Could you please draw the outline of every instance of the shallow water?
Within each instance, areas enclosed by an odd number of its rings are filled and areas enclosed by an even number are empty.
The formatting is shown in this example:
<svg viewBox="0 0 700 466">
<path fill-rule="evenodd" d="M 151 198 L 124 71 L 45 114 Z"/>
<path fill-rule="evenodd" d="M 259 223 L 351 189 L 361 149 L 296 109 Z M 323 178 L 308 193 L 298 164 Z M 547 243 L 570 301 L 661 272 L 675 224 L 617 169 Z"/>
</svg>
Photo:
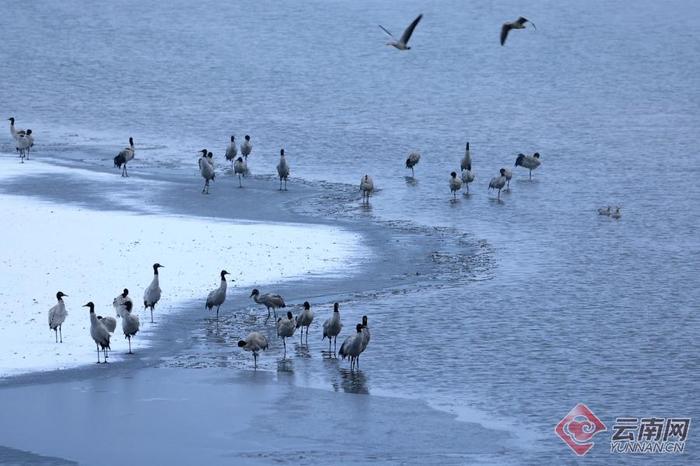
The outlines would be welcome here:
<svg viewBox="0 0 700 466">
<path fill-rule="evenodd" d="M 412 236 L 444 226 L 442 246 L 420 252 L 435 265 L 426 276 L 382 291 L 364 287 L 350 295 L 319 294 L 319 322 L 337 297 L 354 316 L 369 314 L 374 338 L 361 363 L 364 380 L 348 385 L 355 391 L 418 397 L 436 406 L 519 432 L 534 459 L 558 463 L 572 456 L 551 430 L 574 404 L 585 401 L 609 427 L 617 416 L 699 416 L 698 379 L 698 211 L 696 136 L 700 129 L 700 60 L 697 53 L 699 10 L 691 1 L 626 2 L 485 2 L 467 7 L 463 2 L 403 2 L 401 10 L 371 2 L 308 2 L 297 4 L 175 1 L 164 7 L 121 0 L 104 5 L 73 2 L 34 2 L 3 14 L 0 108 L 18 118 L 18 126 L 35 128 L 38 157 L 57 158 L 91 166 L 110 166 L 113 155 L 133 135 L 138 149 L 131 173 L 192 175 L 193 190 L 198 183 L 195 151 L 207 146 L 220 158 L 230 135 L 253 135 L 254 151 L 249 162 L 254 175 L 273 174 L 280 146 L 286 149 L 294 177 L 324 188 L 322 195 L 292 206 L 297 214 L 398 228 L 409 224 Z M 320 344 L 313 344 L 311 353 L 292 356 L 296 383 L 330 388 L 347 386 L 341 373 L 321 362 Z M 518 152 L 541 152 L 543 163 L 529 182 L 526 171 L 516 167 L 510 191 L 498 203 L 485 187 L 501 166 L 511 167 Z M 477 178 L 470 195 L 451 203 L 446 179 L 459 163 L 466 140 L 470 140 Z M 397 32 L 419 12 L 425 13 L 408 54 L 390 50 L 377 23 Z M 521 14 L 536 22 L 538 30 L 513 31 L 505 48 L 498 46 L 498 24 Z M 379 189 L 369 209 L 359 207 L 354 187 L 364 173 L 372 174 Z M 422 152 L 415 183 L 405 179 L 404 160 L 410 149 Z M 621 204 L 623 217 L 618 221 L 596 215 L 596 207 Z M 699 460 L 692 433 L 688 453 L 680 460 Z M 203 335 L 204 354 L 214 355 L 218 346 Z M 476 252 L 489 266 L 472 266 L 470 257 Z M 8 133 L 0 149 L 11 152 Z M 596 459 L 609 461 L 599 445 Z"/>
</svg>

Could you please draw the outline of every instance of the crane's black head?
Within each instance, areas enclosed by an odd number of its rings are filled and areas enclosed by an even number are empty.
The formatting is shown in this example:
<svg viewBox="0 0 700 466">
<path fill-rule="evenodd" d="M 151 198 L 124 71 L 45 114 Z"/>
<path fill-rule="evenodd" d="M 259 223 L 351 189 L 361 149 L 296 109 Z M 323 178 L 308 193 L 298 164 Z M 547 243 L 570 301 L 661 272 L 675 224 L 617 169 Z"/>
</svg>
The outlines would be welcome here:
<svg viewBox="0 0 700 466">
<path fill-rule="evenodd" d="M 238 343 L 238 347 L 245 347 L 247 343 L 246 342 L 245 340 L 239 340 Z"/>
<path fill-rule="evenodd" d="M 123 297 L 127 297 L 128 296 L 129 290 L 125 288 L 124 288 L 121 296 Z"/>
<path fill-rule="evenodd" d="M 362 331 L 362 324 L 359 324 L 359 322 L 356 326 L 356 331 L 359 333 L 363 332 Z"/>
<path fill-rule="evenodd" d="M 154 274 L 157 275 L 158 275 L 158 270 L 159 268 L 163 268 L 165 266 L 160 265 L 159 263 L 155 263 L 153 266 Z"/>
<path fill-rule="evenodd" d="M 133 146 L 134 145 L 133 138 L 131 137 L 130 136 L 129 141 L 130 146 Z"/>
<path fill-rule="evenodd" d="M 337 303 L 334 303 L 334 312 L 338 312 L 339 310 L 339 303 L 335 302 Z"/>
<path fill-rule="evenodd" d="M 212 158 L 213 157 L 213 153 L 212 152 L 208 152 L 207 155 L 208 158 Z"/>
<path fill-rule="evenodd" d="M 240 162 L 244 161 L 243 160 L 243 158 L 242 157 L 238 157 L 237 161 Z"/>
<path fill-rule="evenodd" d="M 225 279 L 225 275 L 229 275 L 229 274 L 226 270 L 222 270 L 220 273 L 221 279 L 223 280 Z"/>
<path fill-rule="evenodd" d="M 250 141 L 250 137 L 249 135 L 245 135 L 244 139 L 247 141 Z"/>
<path fill-rule="evenodd" d="M 500 171 L 501 176 L 505 176 L 505 169 L 503 168 L 501 168 Z"/>
<path fill-rule="evenodd" d="M 522 164 L 522 162 L 525 156 L 524 154 L 520 153 L 517 157 L 515 162 L 515 166 L 523 165 Z"/>
<path fill-rule="evenodd" d="M 307 301 L 306 300 L 303 304 L 304 309 L 306 310 L 310 309 L 310 303 Z"/>
<path fill-rule="evenodd" d="M 250 296 L 251 297 L 259 295 L 259 290 L 257 289 L 253 289 Z"/>
<path fill-rule="evenodd" d="M 58 300 L 62 300 L 60 299 L 65 296 L 67 297 L 69 295 L 64 294 L 63 292 L 59 291 L 60 292 L 57 292 L 56 297 Z"/>
<path fill-rule="evenodd" d="M 32 134 L 32 130 L 31 129 L 27 129 L 26 131 L 26 135 L 30 135 Z"/>
<path fill-rule="evenodd" d="M 202 153 L 205 157 L 207 153 L 207 149 L 203 149 L 198 152 Z"/>
<path fill-rule="evenodd" d="M 83 307 L 87 307 L 89 308 L 91 313 L 94 313 L 94 304 L 93 302 L 89 302 L 82 306 Z"/>
<path fill-rule="evenodd" d="M 363 327 L 366 327 L 368 323 L 368 318 L 365 314 L 362 318 L 362 321 Z"/>
<path fill-rule="evenodd" d="M 450 174 L 452 178 L 456 178 L 456 172 L 452 171 L 454 172 L 450 172 L 452 173 Z"/>
<path fill-rule="evenodd" d="M 230 138 L 230 141 L 233 142 L 235 141 L 235 136 L 232 135 Z"/>
<path fill-rule="evenodd" d="M 291 320 L 293 319 L 293 315 L 292 313 L 288 311 L 287 313 L 287 317 L 290 321 Z"/>
<path fill-rule="evenodd" d="M 533 155 L 533 157 L 538 159 L 540 158 L 540 154 L 537 152 L 536 151 Z"/>
<path fill-rule="evenodd" d="M 280 155 L 283 156 L 284 156 L 284 149 L 280 149 Z"/>
<path fill-rule="evenodd" d="M 98 320 L 102 320 L 104 318 L 102 316 L 98 315 L 97 318 Z"/>
<path fill-rule="evenodd" d="M 126 301 L 124 304 L 125 309 L 130 312 L 131 312 L 133 307 L 133 303 L 130 301 Z"/>
<path fill-rule="evenodd" d="M 10 124 L 14 125 L 15 121 L 15 118 L 13 117 L 11 117 L 7 119 L 12 123 Z"/>
</svg>

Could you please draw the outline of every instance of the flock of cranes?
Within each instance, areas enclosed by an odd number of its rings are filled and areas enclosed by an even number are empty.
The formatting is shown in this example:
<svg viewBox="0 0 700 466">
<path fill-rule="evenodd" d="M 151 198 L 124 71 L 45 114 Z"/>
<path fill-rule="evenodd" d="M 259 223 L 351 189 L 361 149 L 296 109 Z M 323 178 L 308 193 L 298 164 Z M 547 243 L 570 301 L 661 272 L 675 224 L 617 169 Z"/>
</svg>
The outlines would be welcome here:
<svg viewBox="0 0 700 466">
<path fill-rule="evenodd" d="M 117 319 L 121 319 L 122 332 L 128 341 L 128 354 L 133 354 L 131 340 L 139 332 L 141 324 L 138 316 L 133 311 L 133 304 L 128 288 L 124 289 L 112 302 L 116 317 L 96 315 L 95 305 L 91 300 L 81 307 L 89 307 L 90 327 L 90 335 L 96 346 L 97 354 L 97 363 L 107 363 L 111 349 L 111 338 L 117 327 Z M 284 356 L 286 359 L 286 339 L 292 337 L 299 328 L 300 342 L 308 342 L 309 329 L 314 320 L 314 313 L 308 300 L 303 303 L 301 312 L 296 317 L 288 311 L 285 317 L 277 318 L 277 309 L 287 307 L 282 296 L 272 293 L 260 294 L 259 289 L 253 289 L 250 296 L 255 303 L 265 306 L 268 312 L 266 323 L 269 319 L 273 310 L 276 321 L 276 334 L 283 340 Z M 356 328 L 358 333 L 348 336 L 342 344 L 338 353 L 343 359 L 349 358 L 352 369 L 359 368 L 359 356 L 366 349 L 370 339 L 370 331 L 366 314 Z M 56 292 L 57 304 L 49 309 L 48 320 L 50 330 L 55 332 L 55 342 L 62 343 L 62 327 L 68 314 L 63 298 L 69 296 L 61 291 Z M 152 267 L 153 271 L 153 279 L 144 292 L 144 310 L 150 309 L 151 323 L 153 323 L 153 311 L 162 296 L 159 281 L 159 269 L 165 267 L 156 262 Z M 339 311 L 339 303 L 335 302 L 331 316 L 324 322 L 322 340 L 329 339 L 329 353 L 331 353 L 331 340 L 333 340 L 333 355 L 337 346 L 337 339 L 343 327 Z M 254 367 L 257 368 L 257 359 L 260 351 L 268 349 L 269 344 L 266 336 L 256 330 L 237 343 L 243 350 L 252 352 L 254 359 Z M 220 286 L 212 291 L 206 296 L 205 309 L 211 310 L 215 307 L 218 322 L 219 310 L 226 300 L 227 283 L 226 275 L 231 275 L 225 270 L 220 271 Z"/>
<path fill-rule="evenodd" d="M 250 296 L 255 302 L 266 307 L 269 319 L 273 310 L 276 320 L 277 335 L 283 340 L 284 352 L 286 357 L 286 338 L 292 337 L 298 328 L 302 339 L 306 328 L 306 341 L 314 315 L 309 302 L 304 302 L 302 312 L 296 317 L 289 311 L 285 317 L 277 318 L 277 309 L 287 307 L 281 295 L 271 293 L 263 294 L 255 288 Z M 97 347 L 97 362 L 100 363 L 100 351 L 103 356 L 103 363 L 107 362 L 111 336 L 116 329 L 117 321 L 114 317 L 103 317 L 95 314 L 95 305 L 91 301 L 82 306 L 90 309 L 90 334 Z M 132 354 L 131 339 L 138 333 L 140 326 L 139 317 L 132 313 L 133 305 L 127 288 L 112 301 L 117 317 L 121 319 L 123 333 L 129 344 L 128 354 Z M 371 338 L 366 315 L 361 323 L 356 324 L 355 332 L 346 338 L 338 352 L 342 357 L 350 359 L 351 369 L 359 366 L 359 356 L 366 348 Z M 243 187 L 243 178 L 250 173 L 247 163 L 253 147 L 249 135 L 245 135 L 244 141 L 239 150 L 233 135 L 225 152 L 225 160 L 231 163 L 232 173 L 238 177 L 239 187 Z M 464 185 L 469 194 L 469 184 L 475 181 L 469 144 L 467 142 L 465 154 L 460 164 L 460 175 L 455 171 L 450 173 L 449 187 L 454 199 Z M 15 127 L 15 118 L 10 116 L 10 131 L 22 164 L 28 158 L 34 143 L 34 137 L 31 129 L 20 129 Z M 60 291 L 56 293 L 57 304 L 48 311 L 49 328 L 55 332 L 56 342 L 62 342 L 62 329 L 67 313 L 63 298 L 69 296 Z M 159 269 L 164 267 L 156 262 L 153 266 L 153 279 L 144 292 L 144 309 L 150 309 L 151 324 L 153 322 L 153 312 L 161 297 Z M 212 152 L 202 148 L 198 160 L 199 172 L 204 181 L 202 193 L 209 194 L 210 184 L 217 176 Z M 323 339 L 328 338 L 330 351 L 333 339 L 334 353 L 342 326 L 339 311 L 339 304 L 335 303 L 333 313 L 323 324 Z M 225 302 L 227 289 L 226 270 L 220 270 L 220 286 L 209 293 L 204 308 L 211 310 L 216 307 L 217 320 L 221 305 Z M 423 15 L 419 14 L 410 24 L 398 39 L 385 27 L 378 25 L 392 39 L 386 44 L 402 51 L 410 50 L 408 43 Z M 269 345 L 266 337 L 258 332 L 252 332 L 244 339 L 239 341 L 238 346 L 253 353 L 256 368 L 259 351 L 267 349 Z M 121 177 L 128 177 L 127 165 L 135 156 L 134 140 L 130 136 L 129 144 L 114 157 L 114 166 L 121 169 Z M 286 191 L 290 168 L 284 149 L 281 149 L 277 169 L 280 191 Z M 513 173 L 505 168 L 501 168 L 498 175 L 490 180 L 488 188 L 498 190 L 498 200 L 502 189 L 509 186 Z M 527 24 L 536 25 L 523 17 L 519 17 L 516 21 L 504 23 L 501 28 L 500 43 L 504 46 L 511 29 L 524 29 Z M 528 169 L 531 180 L 533 170 L 540 166 L 539 152 L 532 156 L 518 155 L 515 165 Z M 374 181 L 366 174 L 359 180 L 363 203 L 367 203 L 374 190 Z M 415 178 L 415 168 L 422 157 L 418 152 L 411 152 L 404 163 Z M 607 210 L 599 209 L 599 214 L 619 218 L 619 207 L 613 212 L 609 206 Z"/>
</svg>

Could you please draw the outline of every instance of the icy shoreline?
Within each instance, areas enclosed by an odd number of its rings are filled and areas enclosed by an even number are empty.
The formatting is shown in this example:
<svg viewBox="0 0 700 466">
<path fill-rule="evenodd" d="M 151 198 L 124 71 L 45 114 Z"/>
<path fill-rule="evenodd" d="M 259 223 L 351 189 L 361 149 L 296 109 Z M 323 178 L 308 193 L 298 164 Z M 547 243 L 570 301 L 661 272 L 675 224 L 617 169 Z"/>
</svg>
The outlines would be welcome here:
<svg viewBox="0 0 700 466">
<path fill-rule="evenodd" d="M 0 378 L 35 371 L 63 369 L 94 363 L 94 344 L 90 338 L 88 311 L 80 307 L 88 301 L 94 301 L 98 315 L 114 315 L 112 300 L 126 286 L 136 304 L 141 302 L 143 291 L 152 279 L 151 263 L 158 262 L 166 266 L 161 272 L 162 299 L 155 311 L 156 324 L 151 324 L 147 313 L 136 305 L 143 326 L 135 341 L 135 351 L 148 346 L 151 332 L 179 302 L 202 299 L 219 284 L 218 272 L 224 268 L 232 273 L 229 291 L 302 278 L 311 274 L 334 275 L 352 273 L 348 263 L 363 256 L 358 234 L 330 226 L 221 220 L 214 218 L 133 212 L 92 210 L 73 204 L 47 202 L 28 197 L 2 194 L 0 198 L 0 208 L 8 220 L 0 233 L 0 241 L 4 246 L 0 264 L 3 286 L 0 292 L 0 305 L 5 311 L 0 316 L 0 351 L 5 355 L 0 361 Z M 87 184 L 109 175 L 54 166 L 35 161 L 22 166 L 12 158 L 0 158 L 0 180 L 5 181 L 29 174 L 55 175 L 58 190 L 63 173 L 83 177 Z M 63 327 L 64 344 L 56 343 L 47 323 L 47 311 L 55 302 L 55 293 L 60 290 L 69 295 L 65 300 L 69 314 Z M 119 361 L 125 343 L 119 325 L 112 339 L 113 361 Z"/>
</svg>

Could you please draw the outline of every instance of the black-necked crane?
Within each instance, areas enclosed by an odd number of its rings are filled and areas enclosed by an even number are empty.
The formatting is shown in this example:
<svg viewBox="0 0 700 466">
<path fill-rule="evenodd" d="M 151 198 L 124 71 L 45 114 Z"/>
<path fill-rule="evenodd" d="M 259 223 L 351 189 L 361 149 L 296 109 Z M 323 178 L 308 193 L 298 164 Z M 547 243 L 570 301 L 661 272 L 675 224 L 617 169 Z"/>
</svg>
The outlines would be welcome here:
<svg viewBox="0 0 700 466">
<path fill-rule="evenodd" d="M 273 309 L 275 317 L 277 319 L 276 308 L 285 308 L 286 306 L 283 298 L 278 294 L 268 293 L 264 294 L 260 294 L 259 289 L 253 289 L 250 296 L 257 304 L 262 304 L 267 308 L 268 314 L 267 319 L 271 318 L 270 317 L 270 309 Z"/>
<path fill-rule="evenodd" d="M 55 332 L 56 342 L 59 342 L 59 333 L 60 335 L 60 341 L 62 344 L 62 325 L 67 315 L 65 304 L 62 298 L 67 295 L 60 291 L 56 293 L 57 304 L 49 309 L 48 318 L 49 328 Z"/>
<path fill-rule="evenodd" d="M 238 347 L 239 347 L 246 351 L 249 351 L 253 353 L 254 361 L 255 368 L 257 368 L 257 362 L 258 352 L 262 350 L 266 350 L 268 347 L 268 342 L 265 336 L 258 332 L 252 332 L 243 340 L 238 341 Z"/>
<path fill-rule="evenodd" d="M 127 167 L 127 163 L 133 159 L 135 155 L 135 151 L 133 139 L 131 136 L 129 139 L 129 146 L 120 151 L 114 158 L 114 166 L 122 169 L 121 176 L 124 177 L 128 177 Z"/>
<path fill-rule="evenodd" d="M 88 307 L 90 311 L 90 320 L 91 324 L 90 329 L 90 333 L 92 338 L 96 344 L 97 350 L 97 363 L 100 364 L 100 350 L 102 350 L 104 355 L 104 363 L 107 363 L 108 356 L 107 355 L 107 350 L 110 350 L 110 333 L 98 319 L 94 311 L 94 302 L 89 302 L 82 307 Z"/>
<path fill-rule="evenodd" d="M 299 315 L 296 320 L 296 327 L 301 329 L 300 342 L 303 337 L 304 333 L 304 327 L 306 327 L 306 340 L 308 343 L 308 334 L 309 328 L 312 322 L 313 322 L 314 314 L 308 301 L 303 302 L 303 310 Z"/>
<path fill-rule="evenodd" d="M 159 268 L 165 268 L 158 263 L 154 263 L 153 268 L 154 275 L 151 282 L 144 292 L 144 309 L 150 308 L 151 322 L 153 324 L 153 313 L 155 305 L 157 304 L 161 297 L 161 289 L 159 285 Z"/>
<path fill-rule="evenodd" d="M 343 324 L 342 324 L 340 315 L 339 310 L 339 303 L 335 302 L 334 305 L 334 309 L 331 317 L 324 322 L 323 327 L 323 336 L 322 340 L 328 337 L 329 341 L 329 353 L 331 350 L 331 340 L 333 340 L 333 346 L 335 351 L 337 343 L 337 337 L 342 329 Z"/>
<path fill-rule="evenodd" d="M 515 163 L 515 167 L 520 166 L 529 170 L 529 179 L 532 180 L 532 170 L 537 169 L 541 164 L 540 155 L 537 151 L 531 156 L 527 156 L 521 153 L 517 157 Z"/>
</svg>

